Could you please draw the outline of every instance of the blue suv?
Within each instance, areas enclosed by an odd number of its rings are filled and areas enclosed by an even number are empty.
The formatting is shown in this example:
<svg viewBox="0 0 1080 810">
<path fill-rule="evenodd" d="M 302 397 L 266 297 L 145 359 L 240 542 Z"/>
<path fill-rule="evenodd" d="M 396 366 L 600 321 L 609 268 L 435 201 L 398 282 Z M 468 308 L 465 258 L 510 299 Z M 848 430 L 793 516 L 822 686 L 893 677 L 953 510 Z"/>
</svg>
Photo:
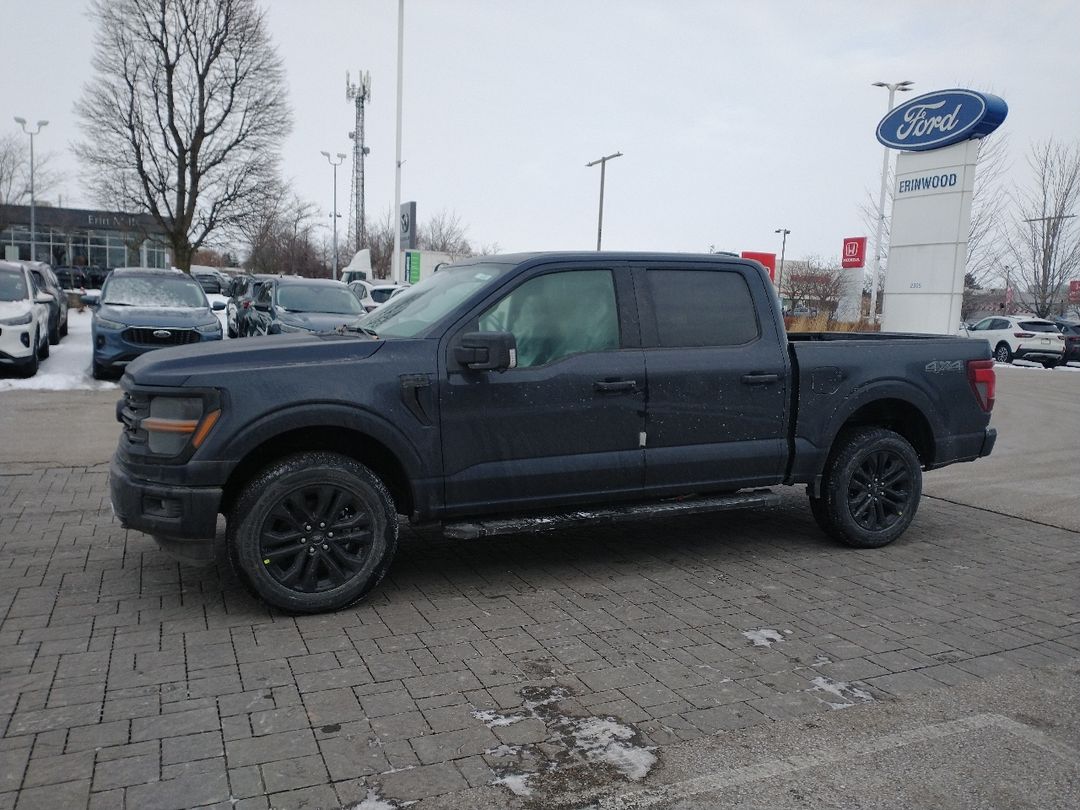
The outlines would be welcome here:
<svg viewBox="0 0 1080 810">
<path fill-rule="evenodd" d="M 200 284 L 189 275 L 177 270 L 158 270 L 146 268 L 123 268 L 112 271 L 99 296 L 85 295 L 82 300 L 93 307 L 92 335 L 93 349 L 93 376 L 97 379 L 118 376 L 127 364 L 144 353 L 159 348 L 222 340 L 222 326 L 214 311 L 225 309 L 225 302 L 216 302 L 211 306 Z"/>
</svg>

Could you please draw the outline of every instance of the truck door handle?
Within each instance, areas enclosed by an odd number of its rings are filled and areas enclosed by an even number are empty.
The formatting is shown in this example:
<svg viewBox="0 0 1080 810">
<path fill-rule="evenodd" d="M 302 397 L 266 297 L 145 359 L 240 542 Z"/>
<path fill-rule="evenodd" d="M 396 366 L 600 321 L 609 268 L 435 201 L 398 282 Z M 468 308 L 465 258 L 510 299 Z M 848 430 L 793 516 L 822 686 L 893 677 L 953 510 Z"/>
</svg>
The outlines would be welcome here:
<svg viewBox="0 0 1080 810">
<path fill-rule="evenodd" d="M 768 385 L 778 382 L 780 378 L 778 373 L 751 373 L 743 376 L 741 380 L 744 384 L 751 385 Z"/>
<path fill-rule="evenodd" d="M 618 380 L 614 381 L 602 380 L 596 380 L 593 386 L 595 391 L 601 393 L 624 392 L 636 390 L 636 380 Z"/>
</svg>

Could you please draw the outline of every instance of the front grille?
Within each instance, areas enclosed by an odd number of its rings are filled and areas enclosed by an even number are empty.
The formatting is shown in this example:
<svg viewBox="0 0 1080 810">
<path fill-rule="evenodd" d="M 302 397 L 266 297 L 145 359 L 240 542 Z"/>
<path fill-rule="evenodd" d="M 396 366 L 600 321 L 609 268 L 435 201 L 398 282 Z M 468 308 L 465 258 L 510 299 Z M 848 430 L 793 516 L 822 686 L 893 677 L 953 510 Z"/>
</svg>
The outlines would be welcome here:
<svg viewBox="0 0 1080 810">
<path fill-rule="evenodd" d="M 143 394 L 125 393 L 123 403 L 120 410 L 120 414 L 124 427 L 124 431 L 129 440 L 134 443 L 143 444 L 147 442 L 147 433 L 139 427 L 142 419 L 148 417 L 150 413 L 150 402 L 149 397 Z"/>
<path fill-rule="evenodd" d="M 133 344 L 149 346 L 176 346 L 196 343 L 200 340 L 198 331 L 187 329 L 139 328 L 133 327 L 124 331 L 122 335 L 123 339 Z"/>
</svg>

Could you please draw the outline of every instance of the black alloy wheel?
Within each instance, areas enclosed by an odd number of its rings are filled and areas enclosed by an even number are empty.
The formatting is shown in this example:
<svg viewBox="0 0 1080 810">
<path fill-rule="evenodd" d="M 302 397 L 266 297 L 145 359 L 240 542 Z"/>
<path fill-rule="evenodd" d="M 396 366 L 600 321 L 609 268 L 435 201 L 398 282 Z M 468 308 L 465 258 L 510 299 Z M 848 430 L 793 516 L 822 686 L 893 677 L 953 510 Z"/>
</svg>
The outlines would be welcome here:
<svg viewBox="0 0 1080 810">
<path fill-rule="evenodd" d="M 911 474 L 903 459 L 891 449 L 883 449 L 863 455 L 858 467 L 852 472 L 848 488 L 848 504 L 852 517 L 859 526 L 870 531 L 879 532 L 889 528 L 906 514 L 911 496 Z"/>
<path fill-rule="evenodd" d="M 397 548 L 398 522 L 393 499 L 381 480 L 367 467 L 349 456 L 321 451 L 301 452 L 272 462 L 244 486 L 227 517 L 227 539 L 229 559 L 238 578 L 268 604 L 295 613 L 314 613 L 344 608 L 362 599 L 386 574 Z"/>
<path fill-rule="evenodd" d="M 321 483 L 299 487 L 280 498 L 277 504 L 262 521 L 259 533 L 260 555 L 268 573 L 281 585 L 303 593 L 318 593 L 341 586 L 363 569 L 372 545 L 372 522 L 367 506 L 355 492 L 337 484 Z"/>
<path fill-rule="evenodd" d="M 849 545 L 860 548 L 877 548 L 892 542 L 906 530 L 913 520 L 921 498 L 922 470 L 918 454 L 904 437 L 891 430 L 879 427 L 862 427 L 846 430 L 837 437 L 824 470 L 820 498 L 810 498 L 813 517 L 826 533 Z"/>
</svg>

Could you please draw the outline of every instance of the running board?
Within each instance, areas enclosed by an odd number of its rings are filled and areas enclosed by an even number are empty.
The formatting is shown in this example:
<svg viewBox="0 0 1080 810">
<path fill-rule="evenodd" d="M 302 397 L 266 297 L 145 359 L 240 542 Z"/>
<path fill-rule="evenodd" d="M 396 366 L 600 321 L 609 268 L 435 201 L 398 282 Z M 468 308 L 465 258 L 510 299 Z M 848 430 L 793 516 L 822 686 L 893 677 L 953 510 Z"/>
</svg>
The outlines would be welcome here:
<svg viewBox="0 0 1080 810">
<path fill-rule="evenodd" d="M 739 509 L 774 506 L 780 503 L 781 497 L 770 490 L 762 489 L 721 496 L 707 496 L 603 507 L 565 512 L 557 512 L 516 517 L 483 519 L 443 524 L 444 537 L 455 539 L 473 539 L 500 535 L 544 532 L 598 524 L 603 525 Z"/>
</svg>

